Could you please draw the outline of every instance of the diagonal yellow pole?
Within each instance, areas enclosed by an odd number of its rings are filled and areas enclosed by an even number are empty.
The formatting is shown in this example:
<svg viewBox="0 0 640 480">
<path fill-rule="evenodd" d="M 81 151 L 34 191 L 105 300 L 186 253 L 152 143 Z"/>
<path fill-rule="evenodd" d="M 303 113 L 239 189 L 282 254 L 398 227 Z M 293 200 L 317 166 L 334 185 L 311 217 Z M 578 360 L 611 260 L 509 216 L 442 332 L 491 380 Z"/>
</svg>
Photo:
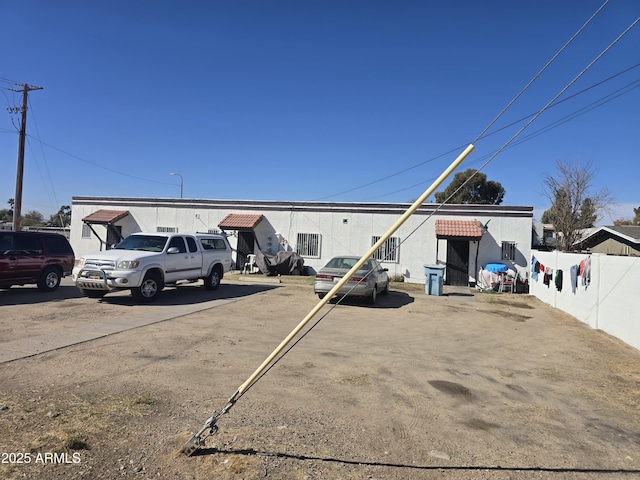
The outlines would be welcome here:
<svg viewBox="0 0 640 480">
<path fill-rule="evenodd" d="M 254 372 L 238 389 L 238 394 L 242 395 L 255 381 L 290 342 L 307 324 L 318 312 L 342 287 L 362 266 L 405 222 L 459 165 L 471 152 L 475 148 L 471 143 L 457 158 L 411 206 L 394 224 L 362 257 L 326 295 L 316 305 Z"/>
<path fill-rule="evenodd" d="M 473 151 L 474 147 L 471 143 L 431 185 L 366 253 L 362 257 L 326 295 L 316 305 L 264 361 L 244 383 L 240 385 L 225 407 L 216 415 L 207 420 L 203 428 L 190 439 L 181 451 L 188 455 L 192 455 L 202 443 L 200 436 L 207 428 L 216 429 L 215 423 L 222 414 L 226 413 L 229 409 L 271 364 L 274 360 L 300 332 L 318 312 L 363 265 L 406 221 L 443 182 L 466 158 Z"/>
</svg>

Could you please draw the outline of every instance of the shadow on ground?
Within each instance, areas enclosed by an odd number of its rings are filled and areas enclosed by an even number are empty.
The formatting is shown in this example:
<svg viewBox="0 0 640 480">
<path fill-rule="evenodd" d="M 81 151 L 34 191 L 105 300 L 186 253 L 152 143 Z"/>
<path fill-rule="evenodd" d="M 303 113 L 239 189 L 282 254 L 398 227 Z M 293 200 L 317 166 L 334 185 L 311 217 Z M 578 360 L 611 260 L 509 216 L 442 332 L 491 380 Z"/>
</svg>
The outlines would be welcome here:
<svg viewBox="0 0 640 480">
<path fill-rule="evenodd" d="M 108 293 L 103 297 L 98 299 L 88 299 L 86 300 L 109 304 L 128 306 L 148 305 L 161 306 L 169 306 L 204 303 L 215 300 L 241 298 L 280 287 L 276 285 L 249 284 L 245 285 L 228 284 L 222 283 L 216 291 L 207 291 L 201 283 L 182 286 L 165 288 L 157 300 L 151 303 L 139 302 L 133 299 L 129 291 L 124 291 Z M 53 292 L 41 292 L 35 287 L 13 288 L 6 290 L 0 290 L 0 306 L 37 304 L 52 302 L 58 302 L 73 299 L 80 299 L 84 298 L 78 287 L 62 285 Z"/>
<path fill-rule="evenodd" d="M 329 303 L 333 305 L 338 303 L 341 305 L 349 305 L 361 307 L 382 309 L 386 308 L 390 309 L 403 307 L 414 302 L 414 297 L 404 292 L 396 291 L 391 290 L 388 294 L 384 295 L 379 294 L 375 304 L 368 304 L 366 299 L 357 297 L 344 297 L 337 296 L 331 299 Z"/>
<path fill-rule="evenodd" d="M 196 451 L 192 456 L 201 456 L 219 454 L 232 454 L 252 456 L 259 455 L 305 461 L 319 461 L 347 465 L 392 468 L 400 470 L 445 471 L 482 471 L 493 472 L 500 471 L 518 473 L 522 472 L 580 473 L 601 475 L 610 474 L 640 474 L 640 470 L 634 469 L 606 469 L 558 467 L 528 466 L 513 467 L 470 465 L 414 465 L 395 463 L 369 461 L 293 454 L 288 453 L 260 451 L 253 449 L 223 450 L 212 448 L 203 448 Z"/>
</svg>

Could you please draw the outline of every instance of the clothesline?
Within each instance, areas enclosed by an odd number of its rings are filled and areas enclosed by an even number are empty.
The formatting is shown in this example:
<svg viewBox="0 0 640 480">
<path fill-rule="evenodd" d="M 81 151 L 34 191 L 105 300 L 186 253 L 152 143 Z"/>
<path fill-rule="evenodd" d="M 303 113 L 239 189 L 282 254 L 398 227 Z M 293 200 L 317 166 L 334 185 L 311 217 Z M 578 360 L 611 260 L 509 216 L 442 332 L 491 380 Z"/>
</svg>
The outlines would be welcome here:
<svg viewBox="0 0 640 480">
<path fill-rule="evenodd" d="M 558 291 L 562 292 L 563 286 L 563 269 L 556 269 L 554 279 L 554 269 L 541 263 L 533 256 L 531 262 L 531 279 L 537 282 L 541 273 L 543 276 L 543 282 L 548 288 L 553 281 Z M 587 256 L 577 264 L 570 266 L 570 280 L 572 293 L 575 294 L 578 288 L 578 278 L 580 278 L 585 289 L 589 286 L 591 279 L 591 257 Z"/>
</svg>

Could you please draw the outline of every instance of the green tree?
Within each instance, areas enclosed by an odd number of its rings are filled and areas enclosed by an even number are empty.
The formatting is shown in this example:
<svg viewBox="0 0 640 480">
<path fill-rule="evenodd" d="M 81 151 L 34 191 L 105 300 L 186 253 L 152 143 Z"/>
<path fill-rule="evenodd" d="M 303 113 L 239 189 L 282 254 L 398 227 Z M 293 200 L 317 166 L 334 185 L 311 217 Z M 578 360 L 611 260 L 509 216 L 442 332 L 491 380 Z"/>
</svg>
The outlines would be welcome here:
<svg viewBox="0 0 640 480">
<path fill-rule="evenodd" d="M 2 221 L 11 222 L 13 221 L 13 217 L 14 207 L 15 202 L 13 198 L 10 198 L 7 202 L 10 208 L 1 210 L 0 211 L 2 215 L 1 219 Z"/>
<path fill-rule="evenodd" d="M 53 226 L 60 226 L 62 227 L 69 226 L 71 221 L 71 207 L 67 205 L 63 205 L 56 214 L 51 215 L 51 216 L 47 223 Z"/>
<path fill-rule="evenodd" d="M 466 171 L 456 173 L 450 184 L 446 187 L 444 191 L 435 193 L 435 199 L 437 203 L 468 204 L 482 204 L 497 205 L 501 204 L 505 194 L 505 190 L 500 183 L 492 181 L 487 181 L 487 175 L 474 169 L 467 169 Z"/>
<path fill-rule="evenodd" d="M 553 224 L 557 235 L 556 247 L 562 251 L 569 251 L 580 238 L 582 230 L 594 226 L 600 212 L 606 209 L 610 203 L 610 196 L 607 188 L 595 193 L 592 186 L 595 175 L 590 162 L 585 165 L 573 164 L 558 159 L 556 163 L 558 172 L 554 175 L 546 174 L 543 179 L 545 188 L 544 193 L 553 205 L 543 213 L 542 222 Z"/>
<path fill-rule="evenodd" d="M 45 226 L 43 215 L 37 211 L 33 210 L 26 213 L 23 218 L 21 224 L 23 226 Z"/>
<path fill-rule="evenodd" d="M 0 222 L 12 222 L 13 218 L 13 213 L 11 210 L 7 209 L 0 209 Z"/>
</svg>

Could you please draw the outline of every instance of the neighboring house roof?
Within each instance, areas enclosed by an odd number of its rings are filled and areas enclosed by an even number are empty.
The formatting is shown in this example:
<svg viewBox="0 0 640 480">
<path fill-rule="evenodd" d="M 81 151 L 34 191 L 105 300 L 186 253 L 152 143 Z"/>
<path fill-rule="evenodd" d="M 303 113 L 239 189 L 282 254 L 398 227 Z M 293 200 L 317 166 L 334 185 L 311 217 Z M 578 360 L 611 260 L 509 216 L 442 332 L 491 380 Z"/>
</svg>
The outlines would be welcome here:
<svg viewBox="0 0 640 480">
<path fill-rule="evenodd" d="M 218 225 L 220 229 L 227 230 L 253 230 L 264 217 L 262 214 L 228 214 Z"/>
<path fill-rule="evenodd" d="M 483 234 L 483 226 L 479 221 L 475 220 L 471 221 L 459 220 L 436 220 L 436 237 L 453 237 L 476 238 L 481 238 Z"/>
<path fill-rule="evenodd" d="M 606 232 L 610 234 L 635 244 L 640 244 L 640 226 L 603 226 L 593 230 L 576 243 L 582 244 L 587 243 L 591 239 L 602 232 Z"/>
<path fill-rule="evenodd" d="M 123 218 L 129 214 L 129 210 L 111 210 L 101 209 L 83 218 L 83 223 L 98 224 L 110 224 L 115 222 Z"/>
</svg>

